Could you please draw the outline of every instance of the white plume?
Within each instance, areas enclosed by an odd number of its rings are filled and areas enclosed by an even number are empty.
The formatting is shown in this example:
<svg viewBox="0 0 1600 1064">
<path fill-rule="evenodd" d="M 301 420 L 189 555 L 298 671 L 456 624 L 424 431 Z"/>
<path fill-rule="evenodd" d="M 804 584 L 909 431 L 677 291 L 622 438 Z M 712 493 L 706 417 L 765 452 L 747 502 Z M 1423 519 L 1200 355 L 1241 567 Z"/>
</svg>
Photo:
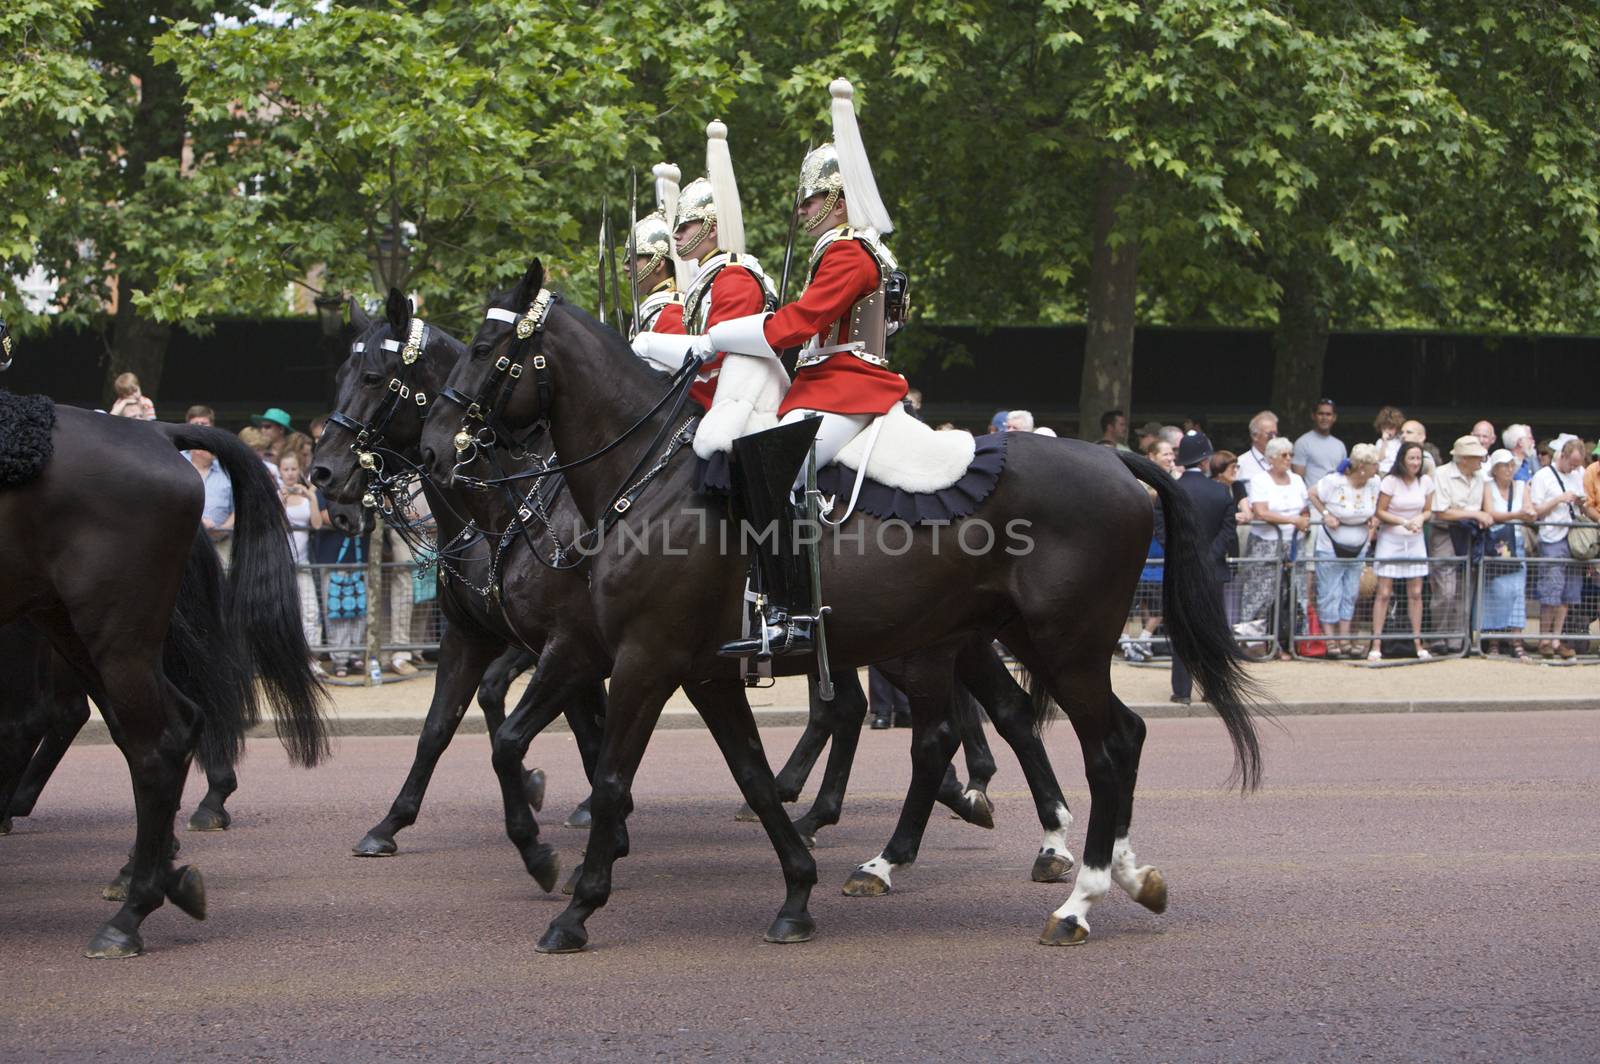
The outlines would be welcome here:
<svg viewBox="0 0 1600 1064">
<path fill-rule="evenodd" d="M 665 216 L 670 232 L 676 217 L 682 172 L 676 164 L 662 162 L 655 165 L 652 172 L 655 180 L 656 204 Z M 692 280 L 693 272 L 691 265 L 681 260 L 676 253 L 676 241 L 669 234 L 670 259 L 678 291 L 686 290 Z"/>
<path fill-rule="evenodd" d="M 833 138 L 843 182 L 849 223 L 853 227 L 869 227 L 883 234 L 891 233 L 893 226 L 877 188 L 854 112 L 852 85 L 847 79 L 839 78 L 830 83 Z"/>
<path fill-rule="evenodd" d="M 727 139 L 728 130 L 724 123 L 715 120 L 707 125 L 707 177 L 711 185 L 716 209 L 719 248 L 739 254 L 745 253 L 745 237 L 739 195 Z"/>
</svg>

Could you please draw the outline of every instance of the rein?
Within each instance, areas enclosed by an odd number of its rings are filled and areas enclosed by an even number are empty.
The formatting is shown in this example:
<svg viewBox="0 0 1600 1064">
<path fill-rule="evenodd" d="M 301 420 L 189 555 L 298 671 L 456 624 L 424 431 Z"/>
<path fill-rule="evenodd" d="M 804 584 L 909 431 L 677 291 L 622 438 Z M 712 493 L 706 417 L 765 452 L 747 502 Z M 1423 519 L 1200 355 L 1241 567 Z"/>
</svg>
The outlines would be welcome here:
<svg viewBox="0 0 1600 1064">
<path fill-rule="evenodd" d="M 593 462 L 620 447 L 671 403 L 667 417 L 611 499 L 597 522 L 574 543 L 580 557 L 565 565 L 558 539 L 555 561 L 546 561 L 536 549 L 533 554 L 541 563 L 554 570 L 568 570 L 583 564 L 583 540 L 598 542 L 610 525 L 631 508 L 638 495 L 662 471 L 680 449 L 692 439 L 697 416 L 679 422 L 702 359 L 691 356 L 672 377 L 666 391 L 649 410 L 613 440 L 582 458 L 556 465 L 545 465 L 521 473 L 505 474 L 497 459 L 496 404 L 520 381 L 525 365 L 532 368 L 541 414 L 547 413 L 554 388 L 547 375 L 548 359 L 541 349 L 549 314 L 559 297 L 542 288 L 524 316 L 520 318 L 504 308 L 490 308 L 485 318 L 516 324 L 517 348 L 512 356 L 501 356 L 494 364 L 495 374 L 477 401 L 448 386 L 439 396 L 463 407 L 468 420 L 480 420 L 485 427 L 472 434 L 466 421 L 456 438 L 458 461 L 454 480 L 472 491 L 501 486 L 514 510 L 523 513 L 509 485 L 521 480 L 558 475 Z M 458 471 L 472 461 L 481 446 L 496 476 L 484 478 L 470 477 Z M 646 467 L 665 441 L 667 447 L 653 466 Z"/>
</svg>

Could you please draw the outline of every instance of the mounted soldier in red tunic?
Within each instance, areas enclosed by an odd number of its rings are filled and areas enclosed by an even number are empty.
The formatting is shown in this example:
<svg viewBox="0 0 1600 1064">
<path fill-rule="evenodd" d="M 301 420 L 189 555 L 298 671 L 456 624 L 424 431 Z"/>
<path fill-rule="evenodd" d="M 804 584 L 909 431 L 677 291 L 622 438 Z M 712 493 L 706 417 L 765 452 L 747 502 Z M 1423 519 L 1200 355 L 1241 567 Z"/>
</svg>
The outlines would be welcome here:
<svg viewBox="0 0 1600 1064">
<path fill-rule="evenodd" d="M 840 78 L 831 84 L 834 142 L 810 151 L 802 163 L 799 212 L 807 234 L 818 234 L 810 259 L 808 282 L 799 299 L 779 309 L 707 322 L 704 336 L 690 336 L 695 353 L 714 351 L 719 362 L 727 355 L 753 356 L 777 366 L 779 350 L 801 346 L 796 375 L 778 409 L 780 429 L 809 422 L 815 435 L 816 467 L 826 466 L 877 416 L 890 412 L 907 394 L 907 380 L 889 368 L 885 341 L 905 315 L 906 279 L 882 239 L 893 227 L 879 195 L 856 122 L 851 83 Z M 761 570 L 768 604 L 767 639 L 738 640 L 722 648 L 729 655 L 810 653 L 813 648 L 809 557 L 805 545 L 789 544 L 781 534 Z M 787 524 L 788 492 L 803 487 L 804 474 L 791 467 L 779 483 L 769 483 L 781 462 L 753 460 L 765 442 L 757 434 L 737 441 L 734 483 L 744 511 L 760 524 Z"/>
<path fill-rule="evenodd" d="M 678 257 L 698 266 L 682 294 L 682 332 L 699 334 L 724 321 L 762 314 L 776 305 L 776 294 L 757 260 L 746 253 L 742 211 L 727 140 L 727 127 L 718 120 L 707 125 L 707 177 L 695 179 L 682 189 L 677 200 L 674 231 Z M 634 337 L 634 352 L 669 371 L 677 371 L 694 346 L 690 341 L 660 328 Z M 707 347 L 697 351 L 705 359 L 689 395 L 708 410 L 712 410 L 722 368 L 722 354 Z M 718 417 L 726 417 L 733 412 L 723 411 Z"/>
<path fill-rule="evenodd" d="M 633 228 L 629 271 L 638 301 L 639 313 L 628 338 L 635 339 L 642 333 L 683 334 L 683 293 L 692 277 L 691 268 L 676 255 L 672 220 L 675 214 L 680 193 L 681 171 L 671 163 L 659 163 L 653 169 L 656 186 L 656 210 L 638 221 Z"/>
</svg>

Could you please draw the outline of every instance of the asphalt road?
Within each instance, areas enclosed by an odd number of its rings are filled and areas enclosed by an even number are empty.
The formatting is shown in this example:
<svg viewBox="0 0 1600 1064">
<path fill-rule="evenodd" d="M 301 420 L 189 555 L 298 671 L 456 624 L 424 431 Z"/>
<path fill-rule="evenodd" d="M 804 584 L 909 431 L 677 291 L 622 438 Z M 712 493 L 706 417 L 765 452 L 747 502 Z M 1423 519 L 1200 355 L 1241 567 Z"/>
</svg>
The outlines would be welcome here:
<svg viewBox="0 0 1600 1064">
<path fill-rule="evenodd" d="M 348 849 L 384 811 L 413 749 L 406 738 L 345 738 L 327 768 L 291 771 L 271 741 L 253 742 L 228 834 L 182 836 L 183 856 L 207 873 L 211 919 L 197 924 L 168 905 L 145 922 L 145 958 L 93 963 L 79 953 L 109 910 L 98 889 L 120 863 L 131 834 L 130 789 L 114 747 L 74 748 L 32 817 L 0 842 L 0 1060 L 543 1060 L 602 1059 L 1220 1061 L 1574 1061 L 1600 1059 L 1600 712 L 1302 717 L 1267 732 L 1267 787 L 1246 799 L 1223 789 L 1229 759 L 1220 725 L 1206 720 L 1152 721 L 1132 835 L 1139 859 L 1160 866 L 1171 886 L 1171 908 L 1157 917 L 1114 891 L 1094 913 L 1087 945 L 1050 950 L 1034 940 L 1067 888 L 1027 881 L 1039 834 L 1014 761 L 1001 750 L 994 832 L 936 818 L 918 862 L 884 899 L 845 899 L 838 886 L 887 839 L 908 775 L 905 731 L 867 734 L 844 824 L 821 837 L 814 942 L 780 948 L 759 940 L 782 897 L 777 862 L 758 826 L 733 822 L 736 791 L 705 732 L 659 733 L 638 779 L 633 856 L 620 863 L 613 902 L 590 921 L 592 949 L 574 957 L 537 956 L 532 945 L 565 899 L 539 893 L 501 833 L 483 737 L 463 737 L 444 759 L 419 825 L 402 834 L 396 859 L 354 859 Z M 539 739 L 529 760 L 549 770 L 548 831 L 570 862 L 583 838 L 555 825 L 583 790 L 569 737 Z M 1071 730 L 1057 724 L 1047 738 L 1078 819 L 1072 850 L 1080 852 L 1087 795 Z M 772 728 L 764 736 L 773 761 L 786 754 L 798 731 Z"/>
</svg>

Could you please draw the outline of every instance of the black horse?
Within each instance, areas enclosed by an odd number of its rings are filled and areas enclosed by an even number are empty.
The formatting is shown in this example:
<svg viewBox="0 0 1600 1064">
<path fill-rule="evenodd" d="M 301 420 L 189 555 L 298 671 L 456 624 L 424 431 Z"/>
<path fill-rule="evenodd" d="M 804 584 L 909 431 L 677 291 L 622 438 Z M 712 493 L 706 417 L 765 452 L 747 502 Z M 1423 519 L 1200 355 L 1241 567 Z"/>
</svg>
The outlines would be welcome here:
<svg viewBox="0 0 1600 1064">
<path fill-rule="evenodd" d="M 1065 709 L 1081 741 L 1093 800 L 1083 861 L 1071 898 L 1047 920 L 1042 942 L 1075 944 L 1088 936 L 1088 911 L 1113 882 L 1157 912 L 1167 904 L 1164 880 L 1153 867 L 1136 865 L 1127 838 L 1144 723 L 1111 692 L 1109 664 L 1144 560 L 1154 518 L 1142 480 L 1157 491 L 1166 510 L 1169 542 L 1166 589 L 1175 651 L 1197 678 L 1227 727 L 1246 786 L 1258 777 L 1259 747 L 1250 713 L 1251 689 L 1227 630 L 1221 599 L 1204 579 L 1189 506 L 1155 464 L 1077 442 L 1020 434 L 1008 448 L 1006 475 L 973 514 L 943 531 L 964 548 L 940 551 L 926 528 L 894 528 L 858 512 L 845 526 L 853 551 L 836 540 L 823 563 L 831 668 L 836 672 L 902 655 L 913 714 L 913 780 L 894 835 L 886 849 L 851 877 L 887 885 L 891 871 L 912 861 L 956 741 L 951 697 L 955 659 L 964 648 L 999 636 L 1032 674 L 1040 720 L 1051 697 Z M 693 366 L 672 381 L 642 364 L 616 334 L 543 291 L 543 268 L 536 262 L 518 286 L 498 297 L 446 393 L 464 397 L 467 431 L 482 422 L 513 435 L 547 418 L 579 510 L 601 540 L 589 565 L 596 617 L 614 658 L 606 732 L 593 791 L 594 825 L 573 902 L 551 924 L 537 948 L 556 953 L 583 948 L 586 919 L 609 898 L 616 838 L 629 809 L 632 779 L 666 697 L 680 685 L 696 704 L 780 856 L 787 896 L 766 937 L 777 942 L 807 941 L 815 932 L 806 904 L 816 877 L 815 862 L 782 809 L 736 666 L 716 649 L 739 628 L 745 567 L 739 528 L 730 528 L 725 501 L 696 491 L 697 469 L 683 452 L 689 427 L 682 400 Z M 424 430 L 424 457 L 441 478 L 459 469 L 450 426 L 436 415 Z M 785 669 L 805 669 L 806 660 L 777 659 Z M 628 549 L 652 536 L 662 549 Z"/>
<path fill-rule="evenodd" d="M 522 534 L 512 529 L 521 503 L 548 509 L 551 531 L 558 538 L 575 536 L 580 521 L 565 493 L 550 499 L 536 497 L 508 508 L 499 498 L 467 499 L 461 491 L 443 491 L 423 479 L 442 554 L 440 605 L 447 622 L 441 641 L 436 684 L 411 770 L 386 816 L 355 846 L 358 854 L 394 853 L 394 833 L 415 822 L 429 779 L 491 663 L 511 644 L 539 654 L 533 677 L 511 717 L 502 719 L 493 700 L 481 702 L 494 746 L 493 761 L 502 789 L 507 829 L 528 870 L 546 891 L 554 888 L 560 864 L 553 847 L 540 841 L 539 825 L 530 808 L 522 760 L 534 735 L 564 712 L 590 774 L 599 748 L 608 659 L 592 623 L 582 576 L 549 573 L 532 557 Z M 338 407 L 315 451 L 310 479 L 327 494 L 334 523 L 351 532 L 364 519 L 360 503 L 376 480 L 390 481 L 412 468 L 428 403 L 436 401 L 448 372 L 465 354 L 465 346 L 441 330 L 423 326 L 401 294 L 391 290 L 384 318 L 374 323 L 354 308 L 351 321 L 360 333 L 338 375 Z M 527 539 L 546 535 L 537 522 L 531 522 Z M 414 321 L 417 326 L 416 351 L 408 351 Z"/>
<path fill-rule="evenodd" d="M 21 744 L 34 752 L 7 805 L 0 805 L 0 836 L 11 831 L 12 819 L 31 816 L 41 794 L 67 750 L 91 717 L 87 691 L 80 676 L 51 646 L 43 632 L 29 622 L 19 621 L 0 627 L 0 662 L 5 663 L 6 683 L 0 693 L 0 718 L 16 720 Z M 200 757 L 209 788 L 187 824 L 190 831 L 224 831 L 232 821 L 224 803 L 239 787 L 231 759 L 213 760 Z M 210 565 L 204 554 L 215 552 L 204 529 L 200 529 L 191 552 L 189 567 L 203 569 Z M 181 655 L 169 644 L 164 655 L 169 676 L 186 667 Z M 224 638 L 225 629 L 200 629 L 214 644 Z M 175 608 L 182 615 L 194 608 L 181 594 Z M 192 700 L 203 705 L 201 692 L 185 690 Z M 245 727 L 252 727 L 257 721 L 245 719 Z"/>
<path fill-rule="evenodd" d="M 286 520 L 271 480 L 257 455 L 231 434 L 200 426 L 147 424 L 65 407 L 53 407 L 52 455 L 37 478 L 0 491 L 0 624 L 27 617 L 77 672 L 130 765 L 137 813 L 137 831 L 126 901 L 87 948 L 90 957 L 128 957 L 143 951 L 139 924 L 167 898 L 197 919 L 205 914 L 204 883 L 196 868 L 173 868 L 174 821 L 187 768 L 198 740 L 204 763 L 232 763 L 242 745 L 245 722 L 258 714 L 257 702 L 264 694 L 292 759 L 313 765 L 327 750 L 319 694 L 299 619 Z M 190 572 L 203 498 L 201 482 L 175 448 L 201 448 L 213 452 L 233 481 L 237 514 L 234 563 L 225 585 L 209 547 L 210 569 L 196 581 Z M 0 743 L 0 778 L 7 803 L 34 749 L 8 735 Z M 208 606 L 196 614 L 226 639 L 221 645 L 190 631 L 174 608 L 181 591 Z M 179 656 L 193 664 L 186 676 L 174 677 L 163 662 L 168 642 L 185 639 L 221 655 Z"/>
</svg>

